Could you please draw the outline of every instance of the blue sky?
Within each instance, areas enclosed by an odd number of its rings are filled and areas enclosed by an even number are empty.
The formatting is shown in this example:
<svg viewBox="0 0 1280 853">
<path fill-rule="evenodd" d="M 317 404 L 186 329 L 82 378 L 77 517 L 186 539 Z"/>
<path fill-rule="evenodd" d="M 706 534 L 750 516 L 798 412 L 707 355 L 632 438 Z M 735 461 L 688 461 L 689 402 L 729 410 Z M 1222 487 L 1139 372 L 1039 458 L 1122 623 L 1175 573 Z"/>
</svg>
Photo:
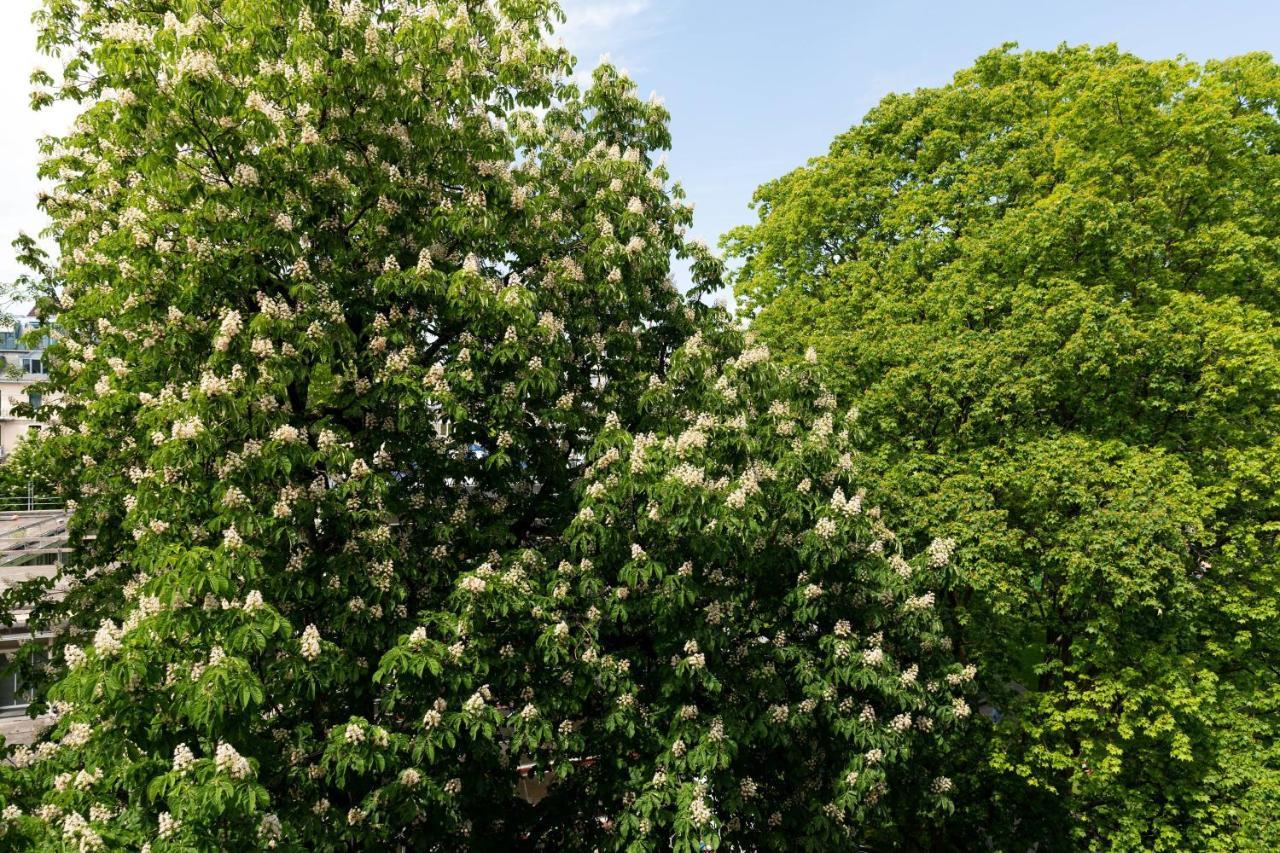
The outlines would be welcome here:
<svg viewBox="0 0 1280 853">
<path fill-rule="evenodd" d="M 756 186 L 822 153 L 835 135 L 850 126 L 886 93 L 942 84 L 983 52 L 1010 40 L 1026 48 L 1051 48 L 1060 43 L 1112 43 L 1145 57 L 1217 58 L 1257 50 L 1280 54 L 1280 2 L 1259 0 L 1137 2 L 1084 0 L 1068 3 L 994 1 L 959 3 L 835 0 L 561 0 L 570 20 L 561 33 L 587 69 L 605 52 L 630 71 L 645 95 L 652 89 L 664 97 L 673 117 L 672 169 L 697 205 L 695 233 L 713 244 L 726 229 L 751 219 L 748 203 Z M 66 113 L 32 115 L 26 108 L 27 74 L 39 62 L 29 19 L 39 0 L 0 0 L 0 282 L 18 274 L 8 243 L 18 231 L 42 227 L 35 206 L 36 137 L 66 122 Z"/>
<path fill-rule="evenodd" d="M 1028 49 L 1050 49 L 1061 43 L 1116 44 L 1147 59 L 1185 55 L 1195 61 L 1263 50 L 1280 56 L 1280 2 L 1273 0 L 1139 2 L 1083 0 L 1072 2 L 911 2 L 846 0 L 570 0 L 562 3 L 571 18 L 566 38 L 583 64 L 594 65 L 603 51 L 631 72 L 643 94 L 656 89 L 673 115 L 672 170 L 696 203 L 694 232 L 713 244 L 726 229 L 753 219 L 747 207 L 755 187 L 824 152 L 834 136 L 858 121 L 886 93 L 943 84 L 983 52 L 1011 40 Z"/>
</svg>

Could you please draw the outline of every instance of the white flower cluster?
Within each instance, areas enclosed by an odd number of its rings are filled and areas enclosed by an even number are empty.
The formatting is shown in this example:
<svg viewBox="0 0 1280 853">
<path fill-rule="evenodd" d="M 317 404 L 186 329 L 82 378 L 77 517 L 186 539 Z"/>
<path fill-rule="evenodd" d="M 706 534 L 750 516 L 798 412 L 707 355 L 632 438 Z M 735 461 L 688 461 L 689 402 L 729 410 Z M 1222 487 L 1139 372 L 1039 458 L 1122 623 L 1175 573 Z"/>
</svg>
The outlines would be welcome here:
<svg viewBox="0 0 1280 853">
<path fill-rule="evenodd" d="M 690 813 L 690 820 L 693 825 L 697 827 L 701 827 L 707 824 L 711 821 L 713 815 L 704 798 L 699 795 L 691 801 L 689 809 Z"/>
<path fill-rule="evenodd" d="M 179 773 L 185 772 L 193 763 L 195 759 L 194 755 L 189 747 L 184 743 L 175 747 L 173 758 L 172 767 L 173 771 Z"/>
<path fill-rule="evenodd" d="M 199 385 L 200 392 L 209 397 L 214 397 L 230 393 L 233 384 L 229 378 L 218 375 L 212 371 L 207 370 L 202 373 Z"/>
<path fill-rule="evenodd" d="M 218 333 L 214 340 L 214 346 L 217 351 L 224 352 L 228 350 L 232 339 L 244 327 L 240 312 L 233 309 L 225 312 L 222 316 Z"/>
<path fill-rule="evenodd" d="M 235 779 L 243 779 L 248 777 L 252 771 L 248 760 L 241 755 L 232 745 L 226 742 L 220 742 L 217 746 L 215 753 L 215 765 L 218 771 L 225 773 Z"/>
<path fill-rule="evenodd" d="M 901 554 L 895 553 L 889 557 L 888 561 L 890 566 L 898 576 L 905 580 L 909 580 L 915 571 L 912 567 Z"/>
<path fill-rule="evenodd" d="M 285 114 L 280 108 L 269 101 L 259 92 L 253 90 L 246 98 L 246 108 L 262 113 L 272 124 L 279 124 L 283 122 Z"/>
<path fill-rule="evenodd" d="M 162 839 L 168 839 L 180 828 L 181 822 L 173 817 L 169 811 L 160 813 L 158 820 L 158 836 Z"/>
<path fill-rule="evenodd" d="M 303 657 L 309 661 L 313 661 L 319 658 L 321 651 L 321 639 L 319 631 L 314 624 L 309 624 L 304 630 L 300 642 L 300 652 Z"/>
<path fill-rule="evenodd" d="M 204 428 L 203 423 L 199 416 L 191 416 L 174 422 L 171 428 L 171 435 L 174 440 L 185 440 L 194 438 L 200 434 Z"/>
<path fill-rule="evenodd" d="M 154 37 L 154 29 L 136 21 L 115 21 L 103 25 L 99 32 L 103 41 L 116 41 L 128 44 L 149 44 Z"/>
<path fill-rule="evenodd" d="M 687 463 L 682 463 L 673 469 L 668 476 L 688 488 L 696 488 L 704 486 L 706 482 L 706 472 L 702 469 Z"/>
<path fill-rule="evenodd" d="M 760 492 L 759 477 L 758 473 L 754 468 L 744 473 L 737 488 L 726 498 L 726 502 L 731 508 L 738 509 L 743 508 L 750 497 Z"/>
<path fill-rule="evenodd" d="M 268 813 L 261 819 L 258 829 L 258 834 L 267 848 L 274 848 L 283 834 L 283 827 L 277 815 L 273 813 Z"/>
<path fill-rule="evenodd" d="M 79 813 L 71 812 L 64 817 L 62 828 L 63 839 L 70 845 L 70 849 L 76 849 L 80 851 L 93 851 L 103 849 L 104 843 L 101 837 Z"/>
<path fill-rule="evenodd" d="M 85 745 L 89 740 L 92 734 L 92 730 L 89 724 L 82 722 L 77 722 L 71 724 L 61 740 L 62 745 L 77 748 Z"/>
<path fill-rule="evenodd" d="M 929 563 L 933 568 L 941 567 L 948 564 L 956 548 L 956 543 L 954 539 L 946 538 L 939 538 L 933 540 L 928 547 L 927 551 Z"/>
<path fill-rule="evenodd" d="M 929 592 L 924 594 L 908 598 L 903 605 L 904 609 L 908 611 L 922 611 L 930 609 L 935 605 L 935 596 L 933 592 Z"/>
<path fill-rule="evenodd" d="M 73 644 L 68 644 L 64 649 L 63 653 L 65 662 L 70 669 L 74 669 L 80 666 L 86 661 L 87 657 L 86 653 L 78 646 Z"/>
<path fill-rule="evenodd" d="M 857 516 L 862 510 L 862 505 L 864 498 L 864 493 L 860 491 L 850 498 L 846 498 L 842 489 L 837 488 L 834 493 L 831 503 L 834 510 L 839 513 L 848 516 Z"/>
<path fill-rule="evenodd" d="M 946 676 L 947 683 L 952 686 L 956 686 L 973 680 L 976 676 L 977 670 L 974 665 L 970 664 L 964 667 L 959 673 L 951 673 Z"/>
<path fill-rule="evenodd" d="M 100 657 L 110 657 L 119 652 L 122 646 L 120 640 L 122 633 L 121 629 L 111 620 L 104 620 L 95 634 L 93 644 L 95 650 Z"/>
<path fill-rule="evenodd" d="M 684 651 L 687 656 L 684 661 L 693 669 L 698 670 L 705 668 L 706 662 L 705 654 L 700 651 L 698 643 L 691 639 L 684 646 Z"/>
<path fill-rule="evenodd" d="M 276 441 L 286 444 L 295 443 L 301 441 L 303 436 L 300 430 L 295 426 L 288 424 L 283 424 L 275 429 L 271 434 L 271 438 Z"/>
<path fill-rule="evenodd" d="M 771 358 L 771 353 L 768 346 L 760 345 L 746 350 L 736 359 L 736 364 L 739 369 L 745 369 L 757 364 L 766 362 Z"/>
</svg>

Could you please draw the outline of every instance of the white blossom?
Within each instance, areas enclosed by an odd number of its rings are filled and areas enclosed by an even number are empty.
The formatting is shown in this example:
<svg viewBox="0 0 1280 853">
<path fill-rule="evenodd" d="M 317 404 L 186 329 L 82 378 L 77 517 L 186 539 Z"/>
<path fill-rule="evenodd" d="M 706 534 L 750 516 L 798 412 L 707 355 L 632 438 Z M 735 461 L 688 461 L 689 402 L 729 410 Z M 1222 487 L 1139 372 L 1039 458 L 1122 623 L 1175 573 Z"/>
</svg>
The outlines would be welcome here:
<svg viewBox="0 0 1280 853">
<path fill-rule="evenodd" d="M 72 644 L 68 644 L 64 649 L 63 653 L 65 661 L 69 669 L 75 669 L 84 663 L 87 658 L 86 654 L 79 646 Z"/>
<path fill-rule="evenodd" d="M 214 348 L 221 352 L 225 352 L 229 347 L 232 338 L 239 333 L 243 326 L 242 318 L 239 311 L 232 309 L 226 311 L 222 316 L 218 333 L 214 341 Z"/>
<path fill-rule="evenodd" d="M 177 745 L 174 751 L 172 767 L 175 772 L 181 773 L 186 771 L 194 761 L 194 756 L 190 748 L 185 743 Z"/>
<path fill-rule="evenodd" d="M 80 747 L 85 745 L 89 740 L 92 733 L 92 730 L 89 724 L 82 722 L 75 722 L 70 725 L 61 742 L 65 746 L 74 747 Z"/>
<path fill-rule="evenodd" d="M 181 55 L 177 64 L 178 77 L 184 76 L 199 79 L 207 79 L 218 75 L 219 69 L 216 61 L 212 54 L 204 50 L 188 50 Z"/>
<path fill-rule="evenodd" d="M 166 811 L 160 814 L 158 820 L 158 834 L 160 838 L 165 839 L 169 838 L 172 834 L 178 830 L 181 824 L 178 820 L 173 817 L 170 812 Z"/>
<path fill-rule="evenodd" d="M 120 640 L 122 630 L 111 620 L 104 620 L 94 635 L 93 646 L 98 655 L 102 657 L 109 657 L 119 652 L 122 647 Z"/>
<path fill-rule="evenodd" d="M 221 742 L 216 746 L 215 757 L 215 765 L 218 771 L 225 773 L 235 779 L 245 779 L 251 774 L 251 765 L 232 745 L 226 742 Z"/>
<path fill-rule="evenodd" d="M 301 655 L 306 659 L 310 661 L 316 660 L 321 654 L 321 639 L 319 631 L 314 624 L 309 624 L 305 629 L 302 635 L 300 643 Z"/>
<path fill-rule="evenodd" d="M 954 539 L 946 538 L 944 539 L 934 539 L 930 544 L 927 551 L 930 565 L 934 567 L 941 567 L 948 564 L 955 550 L 956 544 Z"/>
</svg>

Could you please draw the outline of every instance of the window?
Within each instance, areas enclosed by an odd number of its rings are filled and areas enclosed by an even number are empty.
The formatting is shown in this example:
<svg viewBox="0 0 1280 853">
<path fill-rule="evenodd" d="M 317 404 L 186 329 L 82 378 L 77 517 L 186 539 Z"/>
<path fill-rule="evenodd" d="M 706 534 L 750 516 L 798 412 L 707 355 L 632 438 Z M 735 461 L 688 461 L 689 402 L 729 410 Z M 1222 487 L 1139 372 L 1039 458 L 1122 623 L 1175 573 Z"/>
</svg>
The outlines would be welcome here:
<svg viewBox="0 0 1280 853">
<path fill-rule="evenodd" d="M 34 392 L 28 392 L 28 400 L 29 404 L 33 410 L 38 410 L 42 403 L 42 394 Z"/>
<path fill-rule="evenodd" d="M 38 357 L 32 358 L 24 358 L 22 360 L 23 372 L 30 374 L 44 374 L 45 371 L 42 359 Z"/>
<path fill-rule="evenodd" d="M 0 713 L 12 709 L 22 708 L 29 704 L 33 697 L 32 693 L 21 684 L 19 673 L 15 670 L 4 672 L 11 662 L 10 655 L 0 655 L 0 680 Z"/>
</svg>

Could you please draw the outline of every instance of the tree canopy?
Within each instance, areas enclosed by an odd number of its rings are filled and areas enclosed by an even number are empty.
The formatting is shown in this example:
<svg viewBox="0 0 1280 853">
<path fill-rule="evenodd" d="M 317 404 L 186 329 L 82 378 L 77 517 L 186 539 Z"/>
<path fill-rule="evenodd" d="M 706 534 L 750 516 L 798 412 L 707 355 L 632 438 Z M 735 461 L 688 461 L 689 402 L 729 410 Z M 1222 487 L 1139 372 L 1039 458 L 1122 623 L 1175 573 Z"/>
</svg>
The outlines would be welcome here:
<svg viewBox="0 0 1280 853">
<path fill-rule="evenodd" d="M 602 849 L 703 849 L 721 844 L 816 849 L 893 840 L 952 811 L 951 744 L 974 720 L 973 666 L 956 660 L 930 590 L 951 556 L 946 539 L 905 550 L 862 490 L 853 448 L 858 428 L 809 363 L 783 369 L 716 310 L 678 294 L 668 274 L 672 254 L 691 259 L 698 282 L 717 287 L 720 262 L 683 236 L 692 214 L 657 153 L 669 144 L 666 110 L 606 64 L 584 90 L 570 82 L 571 58 L 544 38 L 559 12 L 549 0 L 403 2 L 46 0 L 40 42 L 63 63 L 36 102 L 69 99 L 84 103 L 73 132 L 46 144 L 55 263 L 28 242 L 43 318 L 60 332 L 50 349 L 49 434 L 29 451 L 69 502 L 72 557 L 59 576 L 65 597 L 36 582 L 4 592 L 4 610 L 33 605 L 31 625 L 56 635 L 33 709 L 52 721 L 35 746 L 11 748 L 0 772 L 3 844 L 30 849 Z M 535 808 L 514 796 L 521 778 L 550 791 Z"/>
<path fill-rule="evenodd" d="M 757 334 L 793 359 L 810 346 L 838 366 L 830 379 L 843 404 L 858 406 L 867 434 L 866 471 L 908 543 L 944 532 L 958 543 L 944 608 L 959 655 L 976 662 L 998 718 L 980 748 L 982 769 L 965 782 L 967 819 L 1000 847 L 1131 849 L 1273 849 L 1280 841 L 1276 765 L 1277 464 L 1280 460 L 1280 263 L 1280 67 L 1262 53 L 1215 62 L 1145 61 L 1111 47 L 1019 53 L 1008 46 L 986 54 L 944 87 L 887 97 L 820 157 L 757 191 L 759 222 L 733 231 L 726 243 L 741 265 L 734 281 Z"/>
</svg>

